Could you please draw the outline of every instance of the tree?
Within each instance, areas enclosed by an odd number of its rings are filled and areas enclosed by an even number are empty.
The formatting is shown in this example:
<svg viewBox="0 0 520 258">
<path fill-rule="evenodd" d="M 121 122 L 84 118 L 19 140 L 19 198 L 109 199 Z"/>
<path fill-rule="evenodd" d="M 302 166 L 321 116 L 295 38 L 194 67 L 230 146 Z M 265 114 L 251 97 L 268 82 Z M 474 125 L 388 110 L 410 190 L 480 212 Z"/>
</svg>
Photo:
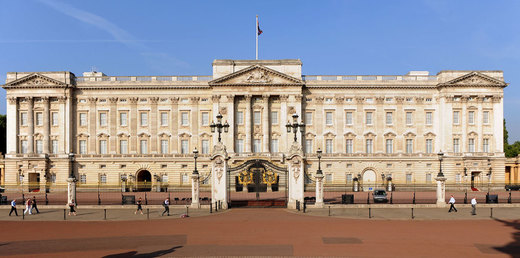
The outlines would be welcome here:
<svg viewBox="0 0 520 258">
<path fill-rule="evenodd" d="M 504 150 L 505 156 L 509 158 L 518 156 L 520 153 L 520 141 L 518 141 L 514 142 L 511 146 L 508 142 L 508 132 L 506 128 L 506 122 L 504 118 Z"/>
</svg>

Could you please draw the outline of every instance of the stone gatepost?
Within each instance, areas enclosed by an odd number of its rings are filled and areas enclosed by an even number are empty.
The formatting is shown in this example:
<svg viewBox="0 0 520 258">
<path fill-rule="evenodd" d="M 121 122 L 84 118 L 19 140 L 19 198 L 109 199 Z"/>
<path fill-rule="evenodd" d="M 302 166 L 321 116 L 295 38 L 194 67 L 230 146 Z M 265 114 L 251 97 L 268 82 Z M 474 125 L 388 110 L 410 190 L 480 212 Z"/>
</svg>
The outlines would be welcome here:
<svg viewBox="0 0 520 258">
<path fill-rule="evenodd" d="M 316 182 L 316 196 L 315 207 L 319 208 L 323 208 L 324 204 L 324 192 L 323 181 L 324 175 L 322 174 L 318 174 L 315 176 Z"/>
<path fill-rule="evenodd" d="M 199 195 L 199 181 L 200 177 L 199 174 L 193 174 L 191 175 L 192 183 L 192 199 L 191 208 L 200 208 Z"/>
<path fill-rule="evenodd" d="M 288 163 L 288 176 L 287 180 L 288 184 L 288 208 L 296 209 L 296 200 L 303 204 L 304 200 L 304 162 L 303 153 L 300 145 L 296 142 L 294 142 L 290 149 L 289 154 L 287 159 Z"/>
<path fill-rule="evenodd" d="M 67 204 L 70 203 L 74 198 L 75 203 L 77 202 L 76 197 L 76 181 L 78 181 L 74 178 L 71 178 L 71 177 L 67 179 L 68 185 L 68 192 L 67 197 L 68 195 L 68 200 Z"/>
<path fill-rule="evenodd" d="M 446 205 L 445 198 L 445 184 L 446 178 L 444 177 L 438 177 L 434 179 L 437 181 L 437 191 L 436 189 L 437 197 L 437 203 L 436 201 L 437 206 L 442 207 L 443 207 Z"/>
<path fill-rule="evenodd" d="M 211 174 L 212 182 L 212 193 L 211 191 L 212 199 L 211 203 L 216 204 L 220 201 L 222 206 L 220 207 L 227 210 L 228 206 L 227 200 L 228 201 L 227 177 L 227 173 L 228 165 L 227 166 L 228 155 L 225 146 L 219 141 L 214 147 L 213 153 L 211 158 L 212 162 L 212 170 Z"/>
</svg>

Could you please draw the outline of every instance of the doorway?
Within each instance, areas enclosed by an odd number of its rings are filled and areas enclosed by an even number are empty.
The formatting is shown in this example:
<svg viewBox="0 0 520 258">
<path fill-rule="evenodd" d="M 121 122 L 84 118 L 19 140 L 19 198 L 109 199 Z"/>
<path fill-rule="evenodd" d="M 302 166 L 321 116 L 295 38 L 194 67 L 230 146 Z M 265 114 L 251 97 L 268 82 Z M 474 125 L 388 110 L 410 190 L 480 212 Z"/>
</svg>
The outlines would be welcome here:
<svg viewBox="0 0 520 258">
<path fill-rule="evenodd" d="M 375 189 L 376 183 L 376 173 L 372 170 L 367 170 L 363 173 L 362 182 L 363 191 L 372 191 Z"/>
<path fill-rule="evenodd" d="M 137 173 L 137 191 L 151 191 L 152 181 L 151 173 L 149 171 L 145 170 L 142 170 Z"/>
<path fill-rule="evenodd" d="M 478 187 L 476 186 L 481 186 L 481 178 L 480 176 L 481 172 L 471 172 L 471 186 L 472 190 L 474 190 Z"/>
<path fill-rule="evenodd" d="M 28 190 L 31 192 L 35 192 L 40 190 L 40 173 L 29 173 L 29 183 Z"/>
</svg>

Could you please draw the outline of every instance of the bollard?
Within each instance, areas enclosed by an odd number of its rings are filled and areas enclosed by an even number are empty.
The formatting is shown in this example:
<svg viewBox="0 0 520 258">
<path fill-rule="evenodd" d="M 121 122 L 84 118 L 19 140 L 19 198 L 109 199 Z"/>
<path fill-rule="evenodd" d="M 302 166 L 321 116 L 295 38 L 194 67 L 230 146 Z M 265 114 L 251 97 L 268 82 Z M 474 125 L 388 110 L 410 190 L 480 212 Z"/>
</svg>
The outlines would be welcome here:
<svg viewBox="0 0 520 258">
<path fill-rule="evenodd" d="M 210 202 L 209 205 L 210 209 L 210 213 L 214 212 L 212 210 L 212 202 Z"/>
<path fill-rule="evenodd" d="M 370 204 L 370 193 L 367 193 L 367 204 Z"/>
<path fill-rule="evenodd" d="M 332 207 L 328 206 L 328 216 L 331 216 L 331 208 Z"/>
<path fill-rule="evenodd" d="M 393 204 L 393 192 L 392 190 L 391 195 L 390 204 Z"/>
<path fill-rule="evenodd" d="M 104 220 L 106 220 L 106 209 L 104 209 Z"/>
<path fill-rule="evenodd" d="M 216 200 L 215 205 L 215 212 L 218 212 L 218 203 Z"/>
<path fill-rule="evenodd" d="M 371 218 L 371 207 L 369 207 L 369 218 Z"/>
<path fill-rule="evenodd" d="M 468 202 L 467 197 L 467 192 L 465 192 L 464 203 L 465 204 L 467 204 L 467 200 Z"/>
<path fill-rule="evenodd" d="M 186 206 L 186 215 L 189 215 L 189 206 Z"/>
<path fill-rule="evenodd" d="M 512 203 L 511 192 L 510 190 L 509 192 L 508 203 L 511 204 Z"/>
<path fill-rule="evenodd" d="M 490 208 L 490 218 L 493 218 L 493 208 Z"/>
<path fill-rule="evenodd" d="M 414 208 L 411 208 L 411 218 L 414 219 Z"/>
<path fill-rule="evenodd" d="M 306 202 L 304 202 L 303 205 L 303 213 L 306 213 Z"/>
<path fill-rule="evenodd" d="M 145 204 L 148 205 L 147 197 L 147 193 L 145 191 Z"/>
<path fill-rule="evenodd" d="M 416 204 L 416 197 L 415 192 L 414 190 L 413 199 L 413 204 Z"/>
<path fill-rule="evenodd" d="M 101 205 L 101 200 L 99 190 L 98 193 L 98 205 Z"/>
<path fill-rule="evenodd" d="M 45 193 L 45 204 L 48 205 L 48 201 L 49 203 L 47 193 Z"/>
<path fill-rule="evenodd" d="M 64 209 L 63 212 L 63 217 L 65 221 L 66 219 L 66 209 Z"/>
<path fill-rule="evenodd" d="M 147 218 L 149 221 L 149 208 L 147 208 Z"/>
</svg>

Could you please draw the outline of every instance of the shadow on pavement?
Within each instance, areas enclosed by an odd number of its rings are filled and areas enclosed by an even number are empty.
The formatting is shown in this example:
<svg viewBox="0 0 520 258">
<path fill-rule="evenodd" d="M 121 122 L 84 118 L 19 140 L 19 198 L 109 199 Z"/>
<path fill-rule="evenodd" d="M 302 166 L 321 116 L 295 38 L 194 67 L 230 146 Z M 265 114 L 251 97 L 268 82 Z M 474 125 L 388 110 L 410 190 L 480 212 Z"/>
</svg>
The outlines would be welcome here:
<svg viewBox="0 0 520 258">
<path fill-rule="evenodd" d="M 503 253 L 511 255 L 511 257 L 519 257 L 520 255 L 520 220 L 509 221 L 497 219 L 494 220 L 502 223 L 506 226 L 511 227 L 516 230 L 516 231 L 512 233 L 513 235 L 513 241 L 506 245 L 501 247 L 494 247 L 494 249 Z"/>
<path fill-rule="evenodd" d="M 136 251 L 132 251 L 124 253 L 114 254 L 105 256 L 102 258 L 116 258 L 135 257 L 157 257 L 161 256 L 175 252 L 176 249 L 184 247 L 182 246 L 175 246 L 169 249 L 161 250 L 160 250 L 148 253 L 139 253 Z"/>
</svg>

